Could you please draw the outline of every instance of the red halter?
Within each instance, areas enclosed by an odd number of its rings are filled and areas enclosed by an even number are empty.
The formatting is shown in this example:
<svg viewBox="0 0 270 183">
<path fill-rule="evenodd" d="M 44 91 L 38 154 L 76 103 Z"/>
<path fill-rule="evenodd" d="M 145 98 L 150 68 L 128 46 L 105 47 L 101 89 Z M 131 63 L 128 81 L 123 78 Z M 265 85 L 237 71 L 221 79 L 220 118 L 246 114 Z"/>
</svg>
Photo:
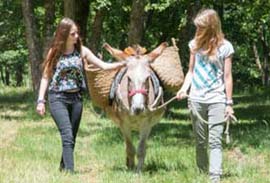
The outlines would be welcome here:
<svg viewBox="0 0 270 183">
<path fill-rule="evenodd" d="M 130 96 L 128 97 L 131 97 L 138 93 L 140 93 L 146 96 L 147 96 L 147 90 L 145 89 L 140 89 L 136 90 L 131 90 L 128 95 Z"/>
</svg>

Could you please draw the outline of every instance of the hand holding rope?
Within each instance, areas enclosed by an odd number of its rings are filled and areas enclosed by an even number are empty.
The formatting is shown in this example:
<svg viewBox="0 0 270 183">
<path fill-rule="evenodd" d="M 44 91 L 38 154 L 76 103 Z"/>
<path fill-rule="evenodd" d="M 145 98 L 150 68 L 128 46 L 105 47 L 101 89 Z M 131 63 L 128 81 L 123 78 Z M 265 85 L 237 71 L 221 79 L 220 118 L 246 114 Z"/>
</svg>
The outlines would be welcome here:
<svg viewBox="0 0 270 183">
<path fill-rule="evenodd" d="M 226 144 L 228 144 L 230 143 L 229 128 L 231 122 L 237 122 L 237 118 L 231 113 L 227 114 L 226 113 L 224 120 L 217 122 L 214 124 L 225 123 L 226 123 L 226 127 L 224 133 L 226 136 Z M 156 110 L 164 107 L 176 99 L 181 100 L 187 98 L 188 98 L 188 94 L 186 92 L 180 91 L 177 95 L 171 98 L 171 99 L 159 106 L 151 108 L 151 110 Z M 201 115 L 198 112 L 191 102 L 191 109 L 195 114 L 198 118 L 199 119 L 206 124 L 209 124 L 209 122 L 203 119 Z"/>
</svg>

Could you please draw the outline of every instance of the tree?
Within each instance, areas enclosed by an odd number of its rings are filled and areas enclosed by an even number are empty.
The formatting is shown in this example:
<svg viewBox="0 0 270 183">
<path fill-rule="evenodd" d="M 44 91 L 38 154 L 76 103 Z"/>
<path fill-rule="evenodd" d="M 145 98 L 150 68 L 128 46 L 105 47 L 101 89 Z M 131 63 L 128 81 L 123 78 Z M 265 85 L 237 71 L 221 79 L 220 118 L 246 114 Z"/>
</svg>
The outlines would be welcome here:
<svg viewBox="0 0 270 183">
<path fill-rule="evenodd" d="M 181 62 L 185 64 L 184 67 L 185 68 L 189 67 L 188 66 L 187 64 L 189 60 L 189 50 L 187 46 L 189 41 L 192 39 L 195 33 L 195 27 L 193 24 L 193 19 L 201 7 L 201 3 L 198 0 L 193 3 L 189 3 L 186 7 L 186 17 L 185 17 L 182 25 L 180 25 L 180 28 L 178 36 L 179 42 L 178 41 L 178 46 L 180 49 L 180 56 L 182 61 L 187 61 L 185 62 Z"/>
<path fill-rule="evenodd" d="M 105 14 L 105 8 L 101 8 L 101 9 L 96 10 L 96 13 L 94 17 L 94 20 L 92 26 L 92 30 L 91 28 L 92 35 L 89 42 L 89 47 L 93 53 L 97 54 L 98 50 L 99 43 L 98 45 L 98 43 L 101 38 L 103 26 L 103 22 Z"/>
<path fill-rule="evenodd" d="M 45 18 L 41 19 L 39 25 L 37 19 L 41 17 L 35 15 L 34 8 L 34 1 L 30 0 L 22 0 L 22 9 L 24 20 L 27 44 L 29 53 L 29 57 L 31 73 L 32 82 L 33 90 L 37 93 L 42 74 L 41 69 L 41 65 L 44 59 L 43 54 L 46 50 L 51 39 L 53 33 L 55 17 L 55 0 L 45 0 L 43 5 L 41 9 Z M 46 8 L 44 11 L 44 6 Z M 43 32 L 43 34 L 40 33 Z"/>
<path fill-rule="evenodd" d="M 32 83 L 33 89 L 34 91 L 38 91 L 39 84 L 41 77 L 40 67 L 42 62 L 42 51 L 41 47 L 40 40 L 37 35 L 38 35 L 38 33 L 34 12 L 32 1 L 33 0 L 23 0 L 22 3 L 22 7 L 23 13 L 26 29 L 26 34 L 27 44 L 29 52 L 30 67 L 31 69 Z"/>
<path fill-rule="evenodd" d="M 83 41 L 85 41 L 87 33 L 87 23 L 89 12 L 90 5 L 90 1 L 88 0 L 82 0 L 78 1 L 74 0 L 65 0 L 64 3 L 64 16 L 72 19 L 79 25 L 80 31 L 80 36 L 82 37 Z"/>
<path fill-rule="evenodd" d="M 55 15 L 55 0 L 44 0 L 45 17 L 44 18 L 44 28 L 43 49 L 43 56 L 44 58 L 46 53 L 47 53 L 49 45 L 51 41 L 53 34 L 54 25 Z"/>
<path fill-rule="evenodd" d="M 132 6 L 130 16 L 130 23 L 128 35 L 128 45 L 139 44 L 140 44 L 143 36 L 144 30 L 145 18 L 145 14 L 146 16 L 144 9 L 146 4 L 146 0 L 133 0 L 132 2 Z"/>
<path fill-rule="evenodd" d="M 27 54 L 26 41 L 24 34 L 23 20 L 17 17 L 22 17 L 22 12 L 21 3 L 19 0 L 13 1 L 6 0 L 2 0 L 0 3 L 0 10 L 1 8 L 0 15 L 0 76 L 1 78 L 0 83 L 6 85 L 17 86 L 21 86 L 24 80 L 27 76 L 26 74 L 28 70 Z"/>
<path fill-rule="evenodd" d="M 270 38 L 269 28 L 270 26 L 270 17 L 269 13 L 270 3 L 267 1 L 261 0 L 257 0 L 252 4 L 246 2 L 242 2 L 240 6 L 238 3 L 228 3 L 224 4 L 224 9 L 226 10 L 224 13 L 224 28 L 230 37 L 234 42 L 238 51 L 236 59 L 237 68 L 235 70 L 237 77 L 240 82 L 243 82 L 243 78 L 245 78 L 246 83 L 250 85 L 250 83 L 259 83 L 259 80 L 261 80 L 262 86 L 269 87 L 270 83 L 269 68 L 270 56 L 269 58 L 270 50 L 269 44 Z"/>
</svg>

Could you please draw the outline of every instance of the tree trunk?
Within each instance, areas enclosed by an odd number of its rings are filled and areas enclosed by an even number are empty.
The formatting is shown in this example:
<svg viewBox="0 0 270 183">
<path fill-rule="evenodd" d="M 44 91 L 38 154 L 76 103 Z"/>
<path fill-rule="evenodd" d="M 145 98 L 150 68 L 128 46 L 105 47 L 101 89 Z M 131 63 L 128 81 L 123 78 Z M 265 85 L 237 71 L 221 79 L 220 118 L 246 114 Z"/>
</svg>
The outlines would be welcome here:
<svg viewBox="0 0 270 183">
<path fill-rule="evenodd" d="M 268 61 L 269 63 L 269 58 L 268 54 L 266 55 L 264 55 L 264 70 L 263 68 L 264 72 L 264 85 L 265 87 L 269 87 L 269 66 Z"/>
<path fill-rule="evenodd" d="M 16 81 L 16 86 L 22 86 L 23 78 L 22 72 L 18 69 L 17 69 L 15 73 Z"/>
<path fill-rule="evenodd" d="M 54 29 L 55 11 L 55 0 L 44 0 L 45 15 L 44 24 L 44 31 L 43 48 L 43 58 L 44 58 L 46 53 L 47 53 L 52 40 Z"/>
<path fill-rule="evenodd" d="M 10 84 L 10 68 L 9 67 L 5 67 L 5 83 L 8 87 Z"/>
<path fill-rule="evenodd" d="M 264 73 L 260 59 L 260 58 L 257 47 L 255 42 L 252 43 L 253 47 L 253 52 L 255 57 L 255 61 L 258 68 L 261 74 L 262 80 L 262 84 L 264 84 L 264 74 L 262 73 Z"/>
<path fill-rule="evenodd" d="M 80 31 L 80 35 L 84 43 L 86 41 L 87 33 L 87 22 L 89 14 L 90 2 L 90 0 L 82 0 L 78 1 L 74 0 L 65 0 L 64 3 L 64 13 L 65 17 L 68 17 L 72 19 L 78 24 Z"/>
<path fill-rule="evenodd" d="M 217 12 L 220 18 L 220 19 L 222 23 L 224 18 L 223 17 L 224 12 L 223 8 L 224 10 L 224 5 L 223 0 L 217 0 L 219 1 L 215 1 L 214 6 L 214 8 Z"/>
<path fill-rule="evenodd" d="M 266 27 L 265 25 L 261 25 L 260 28 L 261 28 L 261 32 L 260 39 L 262 44 L 263 50 L 263 85 L 266 87 L 270 86 L 269 85 L 269 63 L 270 57 L 269 52 L 270 48 L 268 44 L 268 42 L 266 36 Z"/>
<path fill-rule="evenodd" d="M 190 3 L 189 7 L 187 9 L 187 18 L 186 16 L 187 21 L 186 25 L 185 25 L 181 28 L 179 32 L 178 39 L 180 40 L 177 44 L 178 48 L 179 48 L 181 60 L 184 68 L 186 68 L 188 67 L 189 55 L 189 50 L 187 46 L 189 41 L 194 37 L 195 33 L 195 27 L 193 24 L 193 19 L 196 14 L 201 7 L 201 4 L 199 0 L 197 0 L 193 3 Z"/>
<path fill-rule="evenodd" d="M 92 33 L 92 35 L 89 42 L 89 47 L 94 54 L 97 54 L 98 51 L 99 41 L 101 37 L 102 31 L 102 26 L 105 13 L 104 9 L 101 9 L 96 11 L 96 16 L 95 14 L 94 20 L 91 31 Z"/>
<path fill-rule="evenodd" d="M 39 83 L 41 78 L 40 66 L 42 62 L 42 53 L 40 44 L 40 39 L 38 39 L 37 33 L 36 22 L 34 17 L 34 13 L 31 0 L 23 0 L 22 3 L 22 8 L 24 19 L 26 30 L 26 34 L 27 44 L 29 52 L 29 57 L 31 70 L 32 82 L 33 89 L 36 93 L 37 92 L 39 87 Z"/>
<path fill-rule="evenodd" d="M 76 16 L 75 12 L 77 11 L 75 11 L 76 5 L 76 0 L 65 0 L 64 3 L 64 16 L 69 18 L 75 20 L 75 16 Z"/>
<path fill-rule="evenodd" d="M 130 17 L 130 25 L 128 35 L 128 45 L 139 44 L 140 44 L 143 36 L 144 30 L 145 18 L 146 14 L 144 10 L 144 8 L 146 4 L 146 0 L 133 0 L 132 3 L 132 7 Z"/>
<path fill-rule="evenodd" d="M 75 17 L 75 22 L 79 25 L 80 31 L 80 35 L 82 39 L 83 42 L 86 43 L 87 33 L 87 22 L 89 14 L 90 4 L 90 0 L 79 0 L 81 1 L 76 1 L 77 6 L 76 4 Z"/>
<path fill-rule="evenodd" d="M 4 74 L 3 67 L 4 66 L 0 66 L 0 74 L 2 83 L 5 84 Z"/>
</svg>

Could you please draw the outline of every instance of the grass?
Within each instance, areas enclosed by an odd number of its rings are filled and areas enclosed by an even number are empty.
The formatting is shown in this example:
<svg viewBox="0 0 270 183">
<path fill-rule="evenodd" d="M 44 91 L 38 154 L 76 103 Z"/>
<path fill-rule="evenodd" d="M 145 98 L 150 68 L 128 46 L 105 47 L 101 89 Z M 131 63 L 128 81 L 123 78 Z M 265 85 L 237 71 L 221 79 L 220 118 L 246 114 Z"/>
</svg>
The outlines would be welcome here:
<svg viewBox="0 0 270 183">
<path fill-rule="evenodd" d="M 84 110 L 80 129 L 78 135 L 75 153 L 75 159 L 76 175 L 60 173 L 58 169 L 61 151 L 61 143 L 59 134 L 53 121 L 48 113 L 42 118 L 35 113 L 35 102 L 32 92 L 24 88 L 0 88 L 0 183 L 99 183 L 119 183 L 123 182 L 134 183 L 206 183 L 208 179 L 207 175 L 200 174 L 196 168 L 195 162 L 194 141 L 191 125 L 186 107 L 186 101 L 180 102 L 175 101 L 170 105 L 166 115 L 153 129 L 150 135 L 144 169 L 142 174 L 138 175 L 126 169 L 125 162 L 125 152 L 123 140 L 119 129 L 107 118 L 94 112 L 88 99 L 84 103 Z M 224 175 L 221 182 L 228 183 L 265 183 L 270 182 L 270 132 L 269 128 L 270 118 L 270 102 L 269 90 L 235 95 L 235 111 L 240 123 L 231 125 L 231 135 L 232 141 L 229 145 L 224 144 Z M 136 134 L 133 134 L 137 141 Z"/>
</svg>

